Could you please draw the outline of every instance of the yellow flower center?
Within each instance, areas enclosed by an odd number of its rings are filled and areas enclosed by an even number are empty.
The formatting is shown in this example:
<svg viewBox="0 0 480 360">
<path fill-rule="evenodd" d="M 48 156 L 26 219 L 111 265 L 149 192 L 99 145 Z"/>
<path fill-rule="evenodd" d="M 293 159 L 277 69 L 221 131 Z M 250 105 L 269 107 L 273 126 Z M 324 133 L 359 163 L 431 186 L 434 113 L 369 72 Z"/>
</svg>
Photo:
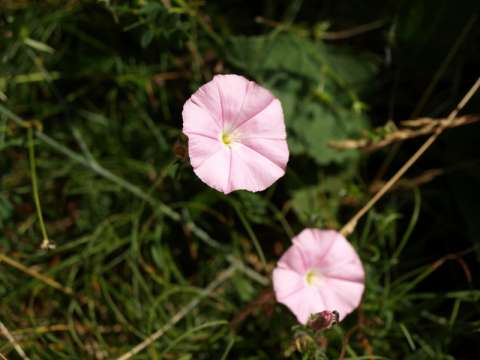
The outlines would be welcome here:
<svg viewBox="0 0 480 360">
<path fill-rule="evenodd" d="M 223 144 L 228 146 L 232 144 L 233 140 L 232 134 L 230 134 L 226 132 L 222 132 L 221 136 L 221 140 Z"/>
<path fill-rule="evenodd" d="M 317 284 L 320 279 L 320 275 L 314 270 L 309 270 L 305 275 L 305 280 L 307 284 L 311 286 Z"/>
</svg>

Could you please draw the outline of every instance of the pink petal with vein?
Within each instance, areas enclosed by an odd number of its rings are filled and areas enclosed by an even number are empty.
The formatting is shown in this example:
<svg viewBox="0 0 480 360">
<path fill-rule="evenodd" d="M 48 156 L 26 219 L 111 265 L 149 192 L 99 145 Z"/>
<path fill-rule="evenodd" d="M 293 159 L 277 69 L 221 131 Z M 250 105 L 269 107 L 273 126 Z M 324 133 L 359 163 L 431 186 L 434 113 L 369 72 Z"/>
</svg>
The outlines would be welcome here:
<svg viewBox="0 0 480 360">
<path fill-rule="evenodd" d="M 242 189 L 255 192 L 264 190 L 284 174 L 284 169 L 267 157 L 242 144 L 238 144 L 237 148 L 232 150 L 232 159 L 230 173 L 230 191 Z"/>
<path fill-rule="evenodd" d="M 188 102 L 184 105 L 183 112 L 184 121 L 183 126 L 183 131 L 187 136 L 192 137 L 196 135 L 202 135 L 213 138 L 218 141 L 218 135 L 222 128 L 223 127 L 219 126 L 213 115 L 204 108 L 199 106 L 195 103 L 191 101 L 186 101 Z"/>
<path fill-rule="evenodd" d="M 228 149 L 221 149 L 218 151 L 213 153 L 213 155 L 207 158 L 196 167 L 194 167 L 194 172 L 200 179 L 213 188 L 219 191 L 226 193 L 230 192 L 230 187 L 228 179 L 231 160 L 231 151 Z"/>
<path fill-rule="evenodd" d="M 311 314 L 317 313 L 323 310 L 326 306 L 322 299 L 318 297 L 318 296 L 312 288 L 305 287 L 300 290 L 283 299 L 278 301 L 282 303 L 291 309 L 295 309 L 294 313 L 296 316 L 298 321 L 303 324 L 306 324 Z"/>
<path fill-rule="evenodd" d="M 212 80 L 217 86 L 220 97 L 220 105 L 222 109 L 223 121 L 223 126 L 230 126 L 241 116 L 243 104 L 247 95 L 250 81 L 241 76 L 232 74 L 230 75 L 216 75 Z"/>
<path fill-rule="evenodd" d="M 219 128 L 223 126 L 223 114 L 222 107 L 220 99 L 220 95 L 218 87 L 212 80 L 199 88 L 190 98 L 185 105 L 190 102 L 209 113 L 212 118 L 215 122 Z M 195 119 L 187 119 L 187 121 L 195 121 Z M 185 120 L 185 114 L 183 114 L 184 122 Z"/>
<path fill-rule="evenodd" d="M 296 272 L 289 269 L 281 268 L 276 268 L 273 272 L 272 277 L 273 275 L 274 282 L 277 286 L 275 290 L 278 298 L 283 299 L 294 293 L 298 292 L 304 288 L 304 281 L 303 277 Z"/>
<path fill-rule="evenodd" d="M 304 274 L 308 269 L 308 267 L 303 254 L 302 250 L 297 246 L 291 246 L 281 257 L 277 264 L 277 268 L 283 268 L 288 269 L 295 272 L 299 274 Z"/>
<path fill-rule="evenodd" d="M 252 139 L 256 139 L 260 138 L 267 139 L 275 139 L 286 140 L 286 133 L 283 115 L 283 111 L 279 99 L 274 99 L 264 108 L 253 116 L 242 122 L 238 122 L 236 125 L 236 131 L 241 134 L 243 138 Z"/>
<path fill-rule="evenodd" d="M 224 149 L 220 143 L 217 139 L 213 139 L 205 136 L 190 136 L 189 141 L 189 151 L 191 159 L 191 163 L 194 169 L 196 169 L 201 165 L 210 160 L 214 160 L 213 155 Z M 227 171 L 228 169 L 224 170 Z"/>
<path fill-rule="evenodd" d="M 283 170 L 285 165 L 288 161 L 289 155 L 287 143 L 283 140 L 275 139 L 265 139 L 260 138 L 256 139 L 243 139 L 241 144 L 254 151 L 258 154 L 269 160 L 273 163 L 279 168 Z"/>
</svg>

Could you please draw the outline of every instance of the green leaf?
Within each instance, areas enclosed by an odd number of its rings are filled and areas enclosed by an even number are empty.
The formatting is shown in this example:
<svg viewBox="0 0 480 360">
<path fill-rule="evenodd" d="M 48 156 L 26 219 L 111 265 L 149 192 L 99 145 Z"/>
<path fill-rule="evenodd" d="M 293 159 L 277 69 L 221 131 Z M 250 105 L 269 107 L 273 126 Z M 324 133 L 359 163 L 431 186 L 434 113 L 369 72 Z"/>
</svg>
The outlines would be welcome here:
<svg viewBox="0 0 480 360">
<path fill-rule="evenodd" d="M 370 59 L 360 54 L 355 54 L 349 49 L 330 46 L 286 33 L 282 33 L 275 36 L 231 37 L 228 46 L 228 57 L 230 61 L 270 89 L 281 100 L 289 133 L 288 138 L 291 154 L 308 155 L 319 164 L 340 163 L 356 157 L 356 153 L 351 151 L 340 151 L 329 148 L 328 143 L 333 140 L 351 137 L 359 134 L 368 124 L 358 95 L 364 89 L 375 73 L 376 67 Z"/>
<path fill-rule="evenodd" d="M 340 207 L 341 203 L 345 196 L 355 196 L 355 188 L 349 186 L 348 178 L 351 176 L 347 171 L 342 174 L 334 177 L 322 177 L 319 184 L 302 188 L 293 192 L 292 200 L 292 208 L 299 219 L 304 226 L 319 227 L 334 227 L 338 226 L 337 221 L 337 213 Z"/>
<path fill-rule="evenodd" d="M 144 49 L 145 48 L 150 44 L 153 39 L 154 35 L 154 33 L 151 29 L 147 29 L 143 34 L 141 38 L 141 45 Z"/>
</svg>

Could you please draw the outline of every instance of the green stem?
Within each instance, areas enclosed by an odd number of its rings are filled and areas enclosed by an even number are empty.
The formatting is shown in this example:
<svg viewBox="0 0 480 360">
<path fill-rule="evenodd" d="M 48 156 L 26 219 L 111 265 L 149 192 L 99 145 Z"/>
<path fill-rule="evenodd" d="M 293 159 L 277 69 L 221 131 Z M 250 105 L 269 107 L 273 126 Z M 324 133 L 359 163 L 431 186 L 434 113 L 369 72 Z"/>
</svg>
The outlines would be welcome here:
<svg viewBox="0 0 480 360">
<path fill-rule="evenodd" d="M 52 245 L 49 240 L 43 218 L 38 189 L 36 169 L 35 152 L 34 147 L 33 134 L 33 130 L 30 126 L 27 131 L 28 137 L 29 162 L 30 166 L 30 170 L 32 186 L 33 196 L 40 228 L 43 237 L 42 248 L 48 248 Z"/>
<path fill-rule="evenodd" d="M 246 230 L 250 237 L 259 257 L 261 262 L 264 267 L 266 267 L 266 260 L 261 246 L 259 241 L 254 232 L 249 222 L 240 209 L 236 201 L 232 199 L 230 199 L 230 203 L 231 203 L 239 218 Z"/>
<path fill-rule="evenodd" d="M 393 261 L 397 262 L 400 255 L 408 241 L 418 220 L 420 212 L 421 204 L 421 199 L 420 192 L 418 188 L 414 188 L 414 207 L 411 219 L 407 228 L 398 247 L 392 257 Z"/>
<path fill-rule="evenodd" d="M 43 142 L 72 160 L 92 170 L 101 176 L 112 182 L 153 206 L 166 216 L 174 221 L 184 223 L 182 216 L 167 205 L 154 199 L 147 193 L 137 186 L 132 184 L 104 168 L 96 162 L 79 155 L 47 135 L 41 132 L 35 131 L 36 137 Z M 204 230 L 193 222 L 189 222 L 189 226 L 193 234 L 209 245 L 215 247 L 220 248 L 222 245 L 215 240 Z M 23 120 L 18 116 L 0 104 L 0 113 L 15 122 L 19 126 L 29 129 L 32 125 L 28 122 Z"/>
</svg>

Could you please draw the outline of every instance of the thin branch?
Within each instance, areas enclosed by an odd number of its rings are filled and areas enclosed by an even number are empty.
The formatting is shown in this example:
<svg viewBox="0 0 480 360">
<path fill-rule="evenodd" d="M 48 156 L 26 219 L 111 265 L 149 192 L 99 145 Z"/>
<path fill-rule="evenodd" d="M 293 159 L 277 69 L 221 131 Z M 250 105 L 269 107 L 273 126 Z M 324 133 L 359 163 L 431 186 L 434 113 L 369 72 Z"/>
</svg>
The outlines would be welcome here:
<svg viewBox="0 0 480 360">
<path fill-rule="evenodd" d="M 403 178 L 398 181 L 390 190 L 400 189 L 409 189 L 416 188 L 429 182 L 433 180 L 437 177 L 445 174 L 445 170 L 441 169 L 429 169 L 417 176 L 412 178 Z M 386 181 L 375 181 L 369 188 L 370 193 L 375 193 L 381 189 L 385 185 Z"/>
<path fill-rule="evenodd" d="M 372 197 L 370 201 L 353 216 L 349 222 L 344 225 L 340 231 L 344 236 L 351 234 L 354 230 L 359 219 L 369 211 L 382 197 L 405 173 L 426 151 L 446 128 L 450 126 L 451 122 L 455 119 L 459 112 L 468 102 L 480 87 L 480 79 L 479 77 L 457 106 L 450 114 L 446 122 L 435 129 L 435 131 L 417 151 L 412 156 L 382 188 Z"/>
<path fill-rule="evenodd" d="M 218 275 L 216 279 L 209 284 L 201 293 L 171 318 L 169 322 L 168 322 L 158 330 L 136 346 L 126 353 L 120 356 L 117 360 L 126 360 L 137 354 L 143 350 L 161 337 L 196 307 L 204 298 L 208 296 L 219 286 L 233 275 L 237 268 L 233 265 L 226 270 Z"/>
<path fill-rule="evenodd" d="M 230 324 L 231 329 L 235 331 L 239 329 L 242 323 L 251 315 L 259 309 L 268 305 L 273 305 L 275 302 L 275 298 L 273 290 L 271 288 L 267 288 L 260 293 L 259 296 L 249 303 L 237 313 L 231 321 Z"/>
<path fill-rule="evenodd" d="M 331 31 L 325 32 L 320 35 L 320 39 L 325 40 L 342 40 L 346 39 L 363 34 L 370 31 L 378 29 L 384 26 L 388 21 L 381 19 L 375 21 L 357 26 L 349 29 L 338 31 Z"/>
<path fill-rule="evenodd" d="M 28 138 L 28 143 L 29 157 L 30 171 L 32 187 L 33 196 L 39 224 L 43 239 L 41 244 L 41 248 L 47 250 L 55 248 L 55 244 L 51 242 L 48 236 L 45 225 L 41 206 L 37 180 L 36 165 L 35 148 L 33 136 L 33 131 L 32 127 L 27 128 Z"/>
<path fill-rule="evenodd" d="M 9 331 L 0 319 L 0 332 L 4 334 L 4 335 L 11 344 L 20 357 L 24 360 L 29 360 L 29 358 L 10 332 Z"/>
<path fill-rule="evenodd" d="M 318 35 L 318 38 L 322 40 L 343 40 L 363 34 L 368 32 L 374 30 L 378 29 L 384 26 L 388 21 L 384 19 L 380 19 L 348 29 L 337 31 L 325 31 Z M 286 27 L 284 23 L 276 21 L 259 16 L 255 17 L 255 22 L 274 28 Z M 299 28 L 292 27 L 292 30 L 303 33 L 307 31 Z"/>
<path fill-rule="evenodd" d="M 69 324 L 55 324 L 51 325 L 47 325 L 31 328 L 25 328 L 12 331 L 12 335 L 16 338 L 21 340 L 22 339 L 27 338 L 33 334 L 38 335 L 56 332 L 66 332 L 71 331 L 72 325 Z M 117 324 L 109 326 L 100 325 L 94 327 L 90 325 L 78 323 L 73 325 L 73 327 L 76 332 L 82 335 L 93 331 L 94 330 L 100 333 L 121 333 L 124 329 L 121 324 Z"/>
<path fill-rule="evenodd" d="M 329 147 L 340 150 L 355 149 L 360 149 L 367 153 L 372 152 L 396 142 L 402 141 L 413 138 L 434 133 L 440 127 L 451 128 L 471 124 L 480 121 L 480 115 L 465 115 L 467 116 L 457 117 L 450 121 L 446 119 L 421 118 L 412 120 L 405 120 L 400 123 L 403 127 L 386 134 L 381 140 L 375 140 L 364 138 L 356 140 L 352 139 L 329 142 Z"/>
<path fill-rule="evenodd" d="M 9 257 L 2 253 L 0 253 L 0 264 L 2 261 L 7 264 L 25 273 L 30 276 L 35 278 L 39 280 L 45 284 L 58 290 L 68 295 L 73 295 L 73 292 L 71 288 L 65 287 L 53 279 L 34 270 Z"/>
<path fill-rule="evenodd" d="M 445 73 L 458 52 L 461 48 L 462 45 L 472 29 L 477 28 L 473 25 L 475 25 L 478 15 L 474 12 L 466 23 L 461 32 L 456 39 L 455 42 L 442 62 L 429 85 L 424 92 L 420 100 L 417 105 L 412 114 L 413 117 L 416 117 L 420 114 L 430 98 L 435 88 L 438 84 Z"/>
</svg>

